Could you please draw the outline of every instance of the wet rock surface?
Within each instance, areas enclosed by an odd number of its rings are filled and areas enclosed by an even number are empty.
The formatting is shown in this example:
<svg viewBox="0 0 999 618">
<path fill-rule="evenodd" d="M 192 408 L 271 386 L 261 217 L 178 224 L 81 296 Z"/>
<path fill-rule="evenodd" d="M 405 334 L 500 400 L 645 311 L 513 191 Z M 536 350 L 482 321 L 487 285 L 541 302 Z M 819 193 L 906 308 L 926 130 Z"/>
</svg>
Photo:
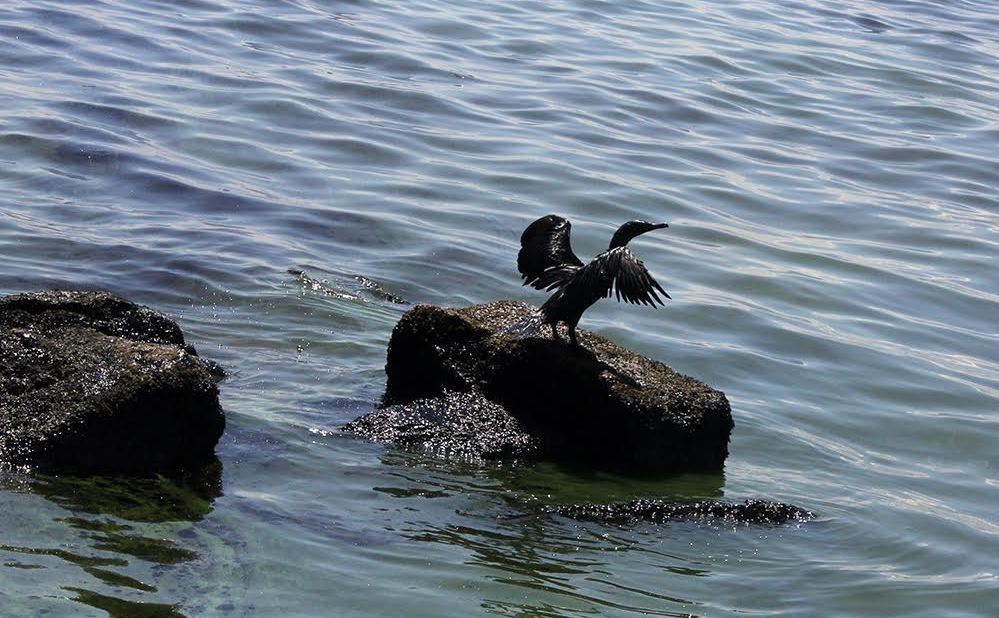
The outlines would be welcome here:
<svg viewBox="0 0 999 618">
<path fill-rule="evenodd" d="M 107 293 L 55 291 L 0 297 L 0 466 L 29 466 L 47 471 L 143 473 L 166 470 L 209 461 L 224 427 L 224 416 L 218 400 L 219 367 L 198 357 L 193 347 L 187 345 L 177 324 L 162 314 Z"/>
<path fill-rule="evenodd" d="M 596 334 L 579 330 L 582 349 L 551 339 L 547 329 L 534 336 L 524 337 L 505 334 L 534 316 L 535 309 L 522 302 L 504 301 L 458 309 L 420 305 L 407 312 L 394 329 L 388 351 L 386 391 L 382 403 L 388 408 L 420 401 L 421 410 L 441 406 L 450 418 L 462 413 L 446 400 L 449 393 L 471 393 L 502 408 L 538 446 L 529 452 L 539 457 L 587 462 L 606 469 L 647 472 L 721 468 L 727 455 L 727 446 L 733 423 L 730 408 L 724 394 L 659 362 L 640 356 Z M 488 433 L 488 415 L 480 418 L 473 413 L 462 422 L 459 437 Z M 444 428 L 457 426 L 454 421 L 440 425 Z M 400 442 L 382 431 L 387 441 Z"/>
<path fill-rule="evenodd" d="M 814 518 L 815 514 L 796 506 L 779 502 L 755 499 L 737 503 L 710 500 L 686 503 L 647 499 L 642 499 L 627 502 L 604 504 L 553 505 L 544 507 L 543 512 L 580 520 L 608 523 L 628 523 L 645 522 L 662 523 L 674 521 L 710 521 L 726 523 L 765 524 L 777 525 L 793 522 L 804 522 Z"/>
<path fill-rule="evenodd" d="M 388 406 L 365 415 L 345 426 L 346 430 L 375 441 L 390 443 L 404 447 L 417 448 L 446 458 L 469 459 L 526 458 L 538 450 L 538 441 L 523 430 L 519 422 L 499 405 L 473 393 L 448 393 L 441 397 Z"/>
</svg>

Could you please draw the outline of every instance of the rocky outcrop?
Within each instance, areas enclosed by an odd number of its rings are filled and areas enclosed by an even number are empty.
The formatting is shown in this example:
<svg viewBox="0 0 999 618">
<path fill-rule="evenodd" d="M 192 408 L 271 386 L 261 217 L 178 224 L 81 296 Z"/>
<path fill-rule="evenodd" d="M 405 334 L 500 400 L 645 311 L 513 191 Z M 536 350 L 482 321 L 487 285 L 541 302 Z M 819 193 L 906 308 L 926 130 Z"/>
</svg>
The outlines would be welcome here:
<svg viewBox="0 0 999 618">
<path fill-rule="evenodd" d="M 532 319 L 536 310 L 521 302 L 505 301 L 458 309 L 418 306 L 406 313 L 394 329 L 388 350 L 386 391 L 382 403 L 387 409 L 419 401 L 424 419 L 432 408 L 450 409 L 446 416 L 454 419 L 462 410 L 448 401 L 449 393 L 470 393 L 503 409 L 532 440 L 530 453 L 543 458 L 587 462 L 606 469 L 650 472 L 721 468 L 727 455 L 727 445 L 733 424 L 730 408 L 724 394 L 661 363 L 636 354 L 598 335 L 579 330 L 581 348 L 551 339 L 545 331 L 537 336 L 510 335 Z M 363 435 L 411 446 L 420 442 L 410 434 L 402 441 L 383 429 L 376 432 L 365 431 L 370 424 L 392 423 L 383 409 L 352 423 L 349 428 Z M 460 436 L 487 434 L 494 415 L 470 414 L 462 420 Z M 446 432 L 457 424 L 452 419 L 435 431 Z M 478 450 L 472 439 L 466 452 Z M 440 440 L 439 433 L 429 444 Z"/>
<path fill-rule="evenodd" d="M 161 314 L 107 293 L 55 291 L 0 297 L 0 465 L 25 466 L 52 471 L 141 473 L 166 470 L 209 461 L 225 425 L 218 397 L 219 367 L 200 359 L 193 347 L 187 345 L 177 324 Z"/>
<path fill-rule="evenodd" d="M 601 504 L 554 505 L 543 507 L 542 512 L 559 515 L 574 519 L 621 524 L 640 522 L 662 523 L 674 521 L 699 521 L 731 523 L 780 525 L 791 522 L 803 522 L 815 518 L 814 514 L 797 506 L 784 503 L 755 499 L 737 503 L 710 500 L 687 503 L 648 499 L 641 499 L 628 502 Z"/>
</svg>

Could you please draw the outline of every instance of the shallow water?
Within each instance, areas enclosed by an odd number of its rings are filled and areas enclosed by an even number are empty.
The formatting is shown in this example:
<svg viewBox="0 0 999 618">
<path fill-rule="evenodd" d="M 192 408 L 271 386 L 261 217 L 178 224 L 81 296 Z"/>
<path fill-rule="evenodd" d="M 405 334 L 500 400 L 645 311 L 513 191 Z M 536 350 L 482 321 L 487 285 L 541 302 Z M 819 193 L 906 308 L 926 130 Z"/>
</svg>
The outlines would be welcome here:
<svg viewBox="0 0 999 618">
<path fill-rule="evenodd" d="M 7 476 L 0 478 L 0 614 L 7 616 L 500 616 L 663 615 L 986 616 L 999 607 L 999 477 L 995 448 L 999 440 L 999 281 L 995 274 L 999 225 L 999 14 L 990 0 L 950 2 L 596 2 L 481 3 L 266 0 L 7 1 L 0 11 L 0 294 L 55 287 L 104 288 L 174 315 L 196 347 L 231 370 L 222 392 L 229 425 L 217 449 L 219 463 L 188 479 L 148 481 Z M 550 211 L 572 219 L 577 254 L 596 254 L 620 222 L 633 218 L 670 221 L 670 228 L 638 239 L 633 248 L 676 300 L 660 311 L 603 302 L 581 324 L 727 392 L 736 424 L 724 474 L 633 480 L 541 464 L 530 466 L 447 463 L 350 439 L 334 429 L 372 407 L 382 389 L 385 346 L 405 303 L 463 305 L 505 298 L 542 302 L 542 294 L 520 287 L 514 261 L 522 228 Z M 530 504 L 639 497 L 785 500 L 818 512 L 820 520 L 800 526 L 766 528 L 687 525 L 617 527 L 530 516 Z"/>
</svg>

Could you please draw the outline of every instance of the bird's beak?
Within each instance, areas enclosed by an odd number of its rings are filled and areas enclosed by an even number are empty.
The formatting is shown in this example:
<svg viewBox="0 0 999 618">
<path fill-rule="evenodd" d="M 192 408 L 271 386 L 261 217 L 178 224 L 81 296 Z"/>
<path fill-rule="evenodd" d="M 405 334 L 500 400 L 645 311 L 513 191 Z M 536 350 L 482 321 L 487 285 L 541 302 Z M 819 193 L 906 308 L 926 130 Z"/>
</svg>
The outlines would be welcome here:
<svg viewBox="0 0 999 618">
<path fill-rule="evenodd" d="M 664 223 L 654 225 L 652 229 L 657 229 L 668 228 L 669 226 L 668 224 L 664 222 Z"/>
</svg>

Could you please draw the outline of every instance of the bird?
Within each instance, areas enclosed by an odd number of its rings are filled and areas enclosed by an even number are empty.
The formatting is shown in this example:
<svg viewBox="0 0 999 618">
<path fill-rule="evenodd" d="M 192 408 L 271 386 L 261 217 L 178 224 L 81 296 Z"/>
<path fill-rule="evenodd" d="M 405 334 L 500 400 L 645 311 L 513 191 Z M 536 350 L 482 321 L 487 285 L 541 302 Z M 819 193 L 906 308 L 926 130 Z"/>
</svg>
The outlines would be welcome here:
<svg viewBox="0 0 999 618">
<path fill-rule="evenodd" d="M 635 220 L 629 221 L 620 226 L 614 234 L 607 249 L 585 264 L 573 253 L 570 243 L 571 222 L 561 216 L 550 214 L 535 221 L 526 228 L 521 237 L 521 248 L 518 254 L 518 269 L 524 281 L 522 285 L 529 285 L 539 290 L 555 292 L 540 308 L 541 321 L 551 327 L 553 339 L 558 340 L 557 321 L 567 324 L 571 344 L 578 346 L 575 329 L 583 313 L 598 300 L 615 295 L 619 301 L 652 306 L 665 304 L 659 294 L 668 299 L 672 298 L 652 276 L 642 263 L 627 247 L 628 242 L 637 236 L 653 230 L 667 228 L 668 224 Z"/>
</svg>

